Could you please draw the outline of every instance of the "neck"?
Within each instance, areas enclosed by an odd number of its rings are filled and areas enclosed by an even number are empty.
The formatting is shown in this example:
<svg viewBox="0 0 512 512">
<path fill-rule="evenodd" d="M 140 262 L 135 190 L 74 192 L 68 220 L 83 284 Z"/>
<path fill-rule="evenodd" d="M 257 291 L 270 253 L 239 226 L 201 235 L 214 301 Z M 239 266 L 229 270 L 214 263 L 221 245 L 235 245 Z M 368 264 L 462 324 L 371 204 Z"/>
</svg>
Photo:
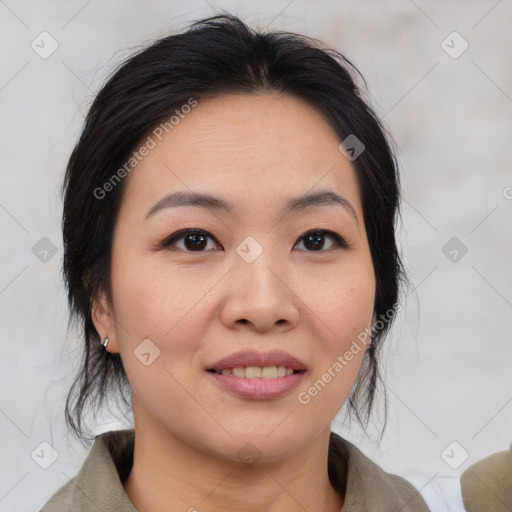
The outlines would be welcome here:
<svg viewBox="0 0 512 512">
<path fill-rule="evenodd" d="M 139 512 L 149 512 L 168 509 L 206 512 L 240 510 L 248 512 L 265 510 L 271 512 L 286 510 L 288 512 L 318 511 L 339 512 L 345 500 L 335 490 L 328 479 L 327 462 L 330 430 L 325 431 L 311 443 L 283 460 L 268 462 L 259 461 L 252 466 L 214 456 L 198 449 L 176 438 L 167 431 L 140 429 L 136 428 L 133 466 L 128 478 L 123 485 L 128 496 Z"/>
</svg>

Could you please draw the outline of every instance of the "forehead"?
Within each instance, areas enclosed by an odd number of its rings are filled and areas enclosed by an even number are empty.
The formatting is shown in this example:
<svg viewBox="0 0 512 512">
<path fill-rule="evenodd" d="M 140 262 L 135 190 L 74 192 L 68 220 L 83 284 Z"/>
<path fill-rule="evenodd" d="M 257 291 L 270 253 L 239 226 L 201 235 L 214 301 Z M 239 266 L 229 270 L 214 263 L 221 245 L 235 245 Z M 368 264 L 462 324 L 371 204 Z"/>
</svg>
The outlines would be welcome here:
<svg viewBox="0 0 512 512">
<path fill-rule="evenodd" d="M 330 188 L 350 199 L 355 209 L 360 212 L 359 193 L 355 170 L 338 148 L 340 139 L 321 113 L 302 100 L 286 94 L 265 94 L 253 95 L 231 94 L 198 102 L 189 112 L 173 119 L 173 124 L 148 133 L 153 146 L 129 175 L 121 209 L 144 210 L 144 214 L 160 198 L 171 191 L 207 192 L 224 197 L 238 207 L 250 210 L 267 198 L 268 209 L 273 208 L 273 201 L 284 200 L 320 189 Z"/>
</svg>

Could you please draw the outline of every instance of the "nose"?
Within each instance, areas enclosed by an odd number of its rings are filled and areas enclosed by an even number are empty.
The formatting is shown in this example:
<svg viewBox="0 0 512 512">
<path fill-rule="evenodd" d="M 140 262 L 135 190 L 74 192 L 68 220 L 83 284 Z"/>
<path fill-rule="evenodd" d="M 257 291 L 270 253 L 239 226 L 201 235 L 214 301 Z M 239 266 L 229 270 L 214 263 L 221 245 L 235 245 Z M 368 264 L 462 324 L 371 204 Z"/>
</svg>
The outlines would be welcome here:
<svg viewBox="0 0 512 512">
<path fill-rule="evenodd" d="M 228 291 L 221 314 L 221 319 L 227 327 L 232 329 L 244 325 L 257 332 L 264 332 L 276 329 L 283 332 L 297 325 L 299 318 L 298 304 L 299 300 L 296 292 L 291 289 L 286 273 L 283 268 L 278 265 L 263 253 L 252 263 L 248 263 L 241 258 L 235 258 L 235 262 L 227 277 L 229 281 Z"/>
</svg>

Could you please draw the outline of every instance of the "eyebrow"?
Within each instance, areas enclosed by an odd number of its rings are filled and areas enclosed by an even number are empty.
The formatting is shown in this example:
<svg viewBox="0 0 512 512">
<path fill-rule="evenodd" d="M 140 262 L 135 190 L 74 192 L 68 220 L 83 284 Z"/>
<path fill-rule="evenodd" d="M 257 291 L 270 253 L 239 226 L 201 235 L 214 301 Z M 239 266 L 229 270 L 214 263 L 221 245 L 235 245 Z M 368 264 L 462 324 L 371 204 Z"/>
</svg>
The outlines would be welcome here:
<svg viewBox="0 0 512 512">
<path fill-rule="evenodd" d="M 232 203 L 223 199 L 204 193 L 178 191 L 165 196 L 149 209 L 145 216 L 145 220 L 161 210 L 171 208 L 183 206 L 193 206 L 215 211 L 231 213 L 234 208 Z M 324 190 L 319 192 L 307 194 L 299 197 L 288 200 L 283 209 L 283 213 L 302 211 L 313 206 L 326 205 L 324 206 L 336 205 L 340 206 L 346 210 L 355 220 L 358 224 L 358 218 L 354 208 L 345 198 L 331 190 Z"/>
</svg>

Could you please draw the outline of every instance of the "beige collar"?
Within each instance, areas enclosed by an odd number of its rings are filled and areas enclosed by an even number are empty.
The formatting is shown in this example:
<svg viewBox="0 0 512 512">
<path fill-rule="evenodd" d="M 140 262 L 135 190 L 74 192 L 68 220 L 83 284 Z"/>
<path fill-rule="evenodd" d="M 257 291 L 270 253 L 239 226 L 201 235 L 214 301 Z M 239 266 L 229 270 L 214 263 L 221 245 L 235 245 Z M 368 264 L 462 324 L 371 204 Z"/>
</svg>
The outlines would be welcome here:
<svg viewBox="0 0 512 512">
<path fill-rule="evenodd" d="M 125 491 L 122 483 L 128 475 L 133 463 L 134 429 L 105 432 L 97 436 L 86 459 L 76 476 L 58 490 L 40 511 L 43 512 L 62 512 L 70 510 L 74 512 L 121 512 L 137 512 Z M 353 445 L 336 434 L 332 432 L 329 450 L 330 468 L 334 460 L 338 461 L 338 471 L 330 476 L 335 487 L 345 491 L 345 502 L 341 512 L 429 512 L 427 505 L 417 490 L 403 478 L 385 472 Z"/>
</svg>

